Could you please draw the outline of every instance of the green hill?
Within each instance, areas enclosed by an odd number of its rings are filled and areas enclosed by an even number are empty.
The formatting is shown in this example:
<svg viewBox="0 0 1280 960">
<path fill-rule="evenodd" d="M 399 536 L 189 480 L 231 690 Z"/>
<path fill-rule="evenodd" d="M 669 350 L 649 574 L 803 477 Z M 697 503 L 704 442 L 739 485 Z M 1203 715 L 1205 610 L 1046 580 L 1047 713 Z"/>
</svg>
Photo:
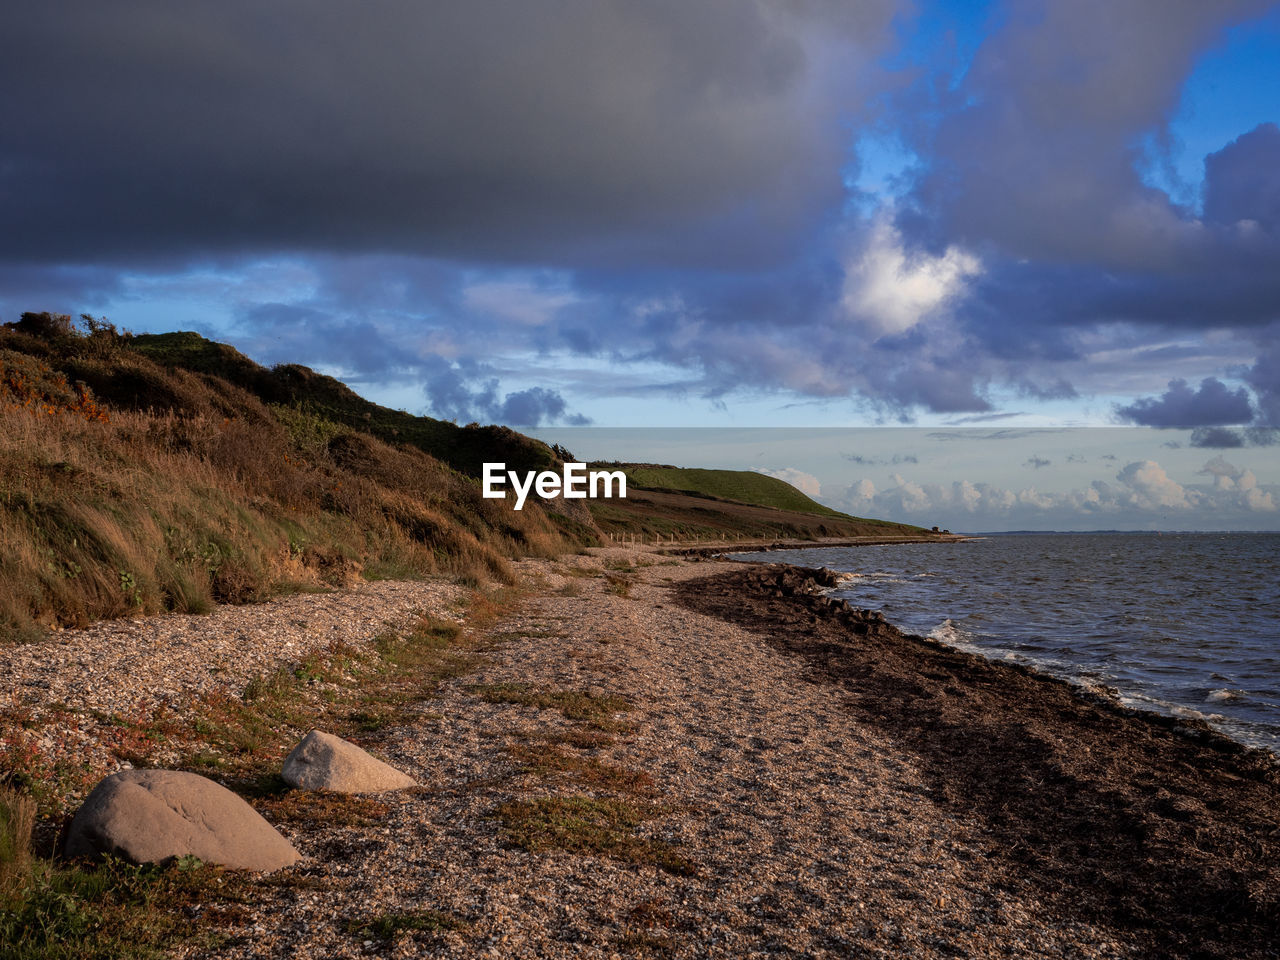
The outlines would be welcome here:
<svg viewBox="0 0 1280 960">
<path fill-rule="evenodd" d="M 846 515 L 816 502 L 783 480 L 748 471 L 673 467 L 668 465 L 612 463 L 596 465 L 624 471 L 628 477 L 628 497 L 624 499 L 588 501 L 588 507 L 597 527 L 607 535 L 686 540 L 730 540 L 854 538 L 915 536 L 927 533 L 919 527 Z"/>
<path fill-rule="evenodd" d="M 625 464 L 620 466 L 627 475 L 629 484 L 641 489 L 662 490 L 774 508 L 781 510 L 845 520 L 857 519 L 816 502 L 798 489 L 782 480 L 752 471 L 744 471 L 666 466 Z"/>
</svg>

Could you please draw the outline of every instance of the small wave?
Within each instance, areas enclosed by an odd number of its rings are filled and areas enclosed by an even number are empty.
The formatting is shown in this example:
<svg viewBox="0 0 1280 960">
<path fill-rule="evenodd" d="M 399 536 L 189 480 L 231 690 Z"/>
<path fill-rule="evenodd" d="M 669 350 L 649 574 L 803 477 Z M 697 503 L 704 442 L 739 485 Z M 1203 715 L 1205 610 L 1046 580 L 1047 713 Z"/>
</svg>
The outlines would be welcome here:
<svg viewBox="0 0 1280 960">
<path fill-rule="evenodd" d="M 963 644 L 969 639 L 968 634 L 955 624 L 952 619 L 948 618 L 928 633 L 928 637 L 951 646 L 958 646 Z"/>
<path fill-rule="evenodd" d="M 1122 705 L 1135 709 L 1152 711 L 1186 719 L 1209 720 L 1215 716 L 1186 705 L 1152 696 L 1130 693 L 1125 693 L 1120 696 L 1119 701 Z"/>
<path fill-rule="evenodd" d="M 1233 690 L 1224 688 L 1211 691 L 1206 698 L 1206 702 L 1221 703 L 1246 699 L 1247 695 L 1241 691 Z"/>
</svg>

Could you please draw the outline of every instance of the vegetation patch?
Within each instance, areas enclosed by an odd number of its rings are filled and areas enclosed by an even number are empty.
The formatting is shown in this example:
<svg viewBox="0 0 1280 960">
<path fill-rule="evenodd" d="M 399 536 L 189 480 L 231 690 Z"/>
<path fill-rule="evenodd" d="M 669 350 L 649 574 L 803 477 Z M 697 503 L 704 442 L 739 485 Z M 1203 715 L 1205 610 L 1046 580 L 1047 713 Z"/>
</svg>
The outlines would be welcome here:
<svg viewBox="0 0 1280 960">
<path fill-rule="evenodd" d="M 556 568 L 556 572 L 566 577 L 579 578 L 593 578 L 598 576 L 598 572 L 595 568 L 584 567 L 568 564 L 562 564 Z"/>
<path fill-rule="evenodd" d="M 515 745 L 509 751 L 513 758 L 524 766 L 522 771 L 543 777 L 555 777 L 564 779 L 578 786 L 604 791 L 651 796 L 655 791 L 654 780 L 646 772 L 627 768 L 608 763 L 591 756 L 569 752 L 545 741 L 540 744 L 533 742 L 526 742 Z"/>
<path fill-rule="evenodd" d="M 533 743 L 568 746 L 579 750 L 600 749 L 614 745 L 613 737 L 607 732 L 594 728 L 578 726 L 572 726 L 559 729 L 541 731 L 535 734 L 524 735 L 521 739 Z"/>
<path fill-rule="evenodd" d="M 556 456 L 543 444 L 502 428 L 469 428 L 385 410 L 360 398 L 339 383 L 300 367 L 266 370 L 231 349 L 190 334 L 129 337 L 103 321 L 82 317 L 87 333 L 62 315 L 27 314 L 16 324 L 0 325 L 0 583 L 0 642 L 39 640 L 53 626 L 81 627 L 94 620 L 165 611 L 204 613 L 216 602 L 254 602 L 278 594 L 344 586 L 364 576 L 412 578 L 445 572 L 471 584 L 512 581 L 506 557 L 559 555 L 594 539 L 590 528 L 554 522 L 537 503 L 517 512 L 504 501 L 486 500 L 465 468 L 488 442 L 511 464 L 548 467 Z"/>
<path fill-rule="evenodd" d="M 631 709 L 631 701 L 625 697 L 613 695 L 596 695 L 586 691 L 537 688 L 521 683 L 506 682 L 493 684 L 474 684 L 467 687 L 467 691 L 487 702 L 515 704 L 559 711 L 566 719 L 583 722 L 598 730 L 613 731 L 624 728 L 625 724 L 616 719 L 615 714 Z"/>
<path fill-rule="evenodd" d="M 444 912 L 426 909 L 401 912 L 390 912 L 348 922 L 345 932 L 361 938 L 373 938 L 381 940 L 392 940 L 403 932 L 435 932 L 451 930 L 465 930 L 469 926 L 466 921 Z"/>
<path fill-rule="evenodd" d="M 512 845 L 534 852 L 557 849 L 580 855 L 598 855 L 631 863 L 652 865 L 673 874 L 694 875 L 695 869 L 671 844 L 637 835 L 637 827 L 664 814 L 666 810 L 656 805 L 615 798 L 602 798 L 580 795 L 509 801 L 497 808 L 494 814 L 504 827 L 507 839 Z"/>
<path fill-rule="evenodd" d="M 176 767 L 207 773 L 214 770 L 276 822 L 334 822 L 358 828 L 382 822 L 389 808 L 377 798 L 289 790 L 279 775 L 280 760 L 301 734 L 315 725 L 356 740 L 375 716 L 383 726 L 413 717 L 413 705 L 432 694 L 442 681 L 465 672 L 478 662 L 483 630 L 513 607 L 519 594 L 506 589 L 472 593 L 466 604 L 466 624 L 423 616 L 406 630 L 385 632 L 368 652 L 341 643 L 248 683 L 241 697 L 228 692 L 196 699 L 182 709 L 135 717 L 94 716 L 115 752 L 148 764 L 159 742 L 181 751 Z M 238 924 L 248 915 L 244 906 L 262 886 L 315 884 L 307 875 L 247 878 L 188 861 L 167 869 L 134 866 L 111 860 L 92 867 L 61 863 L 33 854 L 30 844 L 38 806 L 32 795 L 12 789 L 13 783 L 27 783 L 39 793 L 46 818 L 58 819 L 71 792 L 58 771 L 43 768 L 23 726 L 39 724 L 17 705 L 3 719 L 0 741 L 9 786 L 0 786 L 0 959 L 159 957 L 176 941 L 212 949 L 224 939 L 221 929 Z M 428 929 L 429 913 L 412 913 L 423 926 L 398 929 Z M 400 923 L 389 915 L 369 922 Z"/>
<path fill-rule="evenodd" d="M 630 597 L 630 593 L 635 581 L 630 577 L 616 573 L 609 572 L 604 575 L 606 581 L 605 592 L 622 597 Z"/>
<path fill-rule="evenodd" d="M 245 898 L 242 880 L 188 857 L 166 867 L 138 867 L 110 858 L 90 869 L 77 864 L 57 864 L 31 854 L 29 844 L 35 803 L 11 790 L 0 788 L 0 960 L 106 960 L 163 957 L 167 946 L 180 940 L 195 947 L 215 948 L 224 938 L 217 928 L 236 919 Z M 196 906 L 205 907 L 202 926 L 198 929 L 190 917 Z"/>
</svg>

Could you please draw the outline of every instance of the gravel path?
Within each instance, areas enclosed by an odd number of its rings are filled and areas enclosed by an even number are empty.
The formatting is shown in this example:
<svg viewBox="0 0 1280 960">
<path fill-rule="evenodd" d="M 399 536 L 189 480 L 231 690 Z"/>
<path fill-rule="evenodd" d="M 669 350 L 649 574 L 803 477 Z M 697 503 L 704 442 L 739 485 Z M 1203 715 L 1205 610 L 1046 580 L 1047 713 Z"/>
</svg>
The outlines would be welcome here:
<svg viewBox="0 0 1280 960">
<path fill-rule="evenodd" d="M 129 724 L 182 710 L 196 697 L 225 692 L 239 698 L 251 681 L 339 643 L 364 652 L 388 625 L 402 624 L 421 614 L 448 617 L 465 589 L 443 581 L 405 582 L 369 582 L 349 591 L 289 596 L 256 605 L 216 607 L 208 616 L 170 615 L 98 623 L 87 629 L 56 631 L 47 642 L 0 648 L 0 712 L 18 727 L 7 730 L 11 742 L 37 751 L 47 765 L 77 763 L 91 782 L 122 767 L 115 754 L 119 735 Z M 172 761 L 174 754 L 156 743 L 148 760 L 153 767 Z"/>
<path fill-rule="evenodd" d="M 420 794 L 389 799 L 375 826 L 342 826 L 288 835 L 308 859 L 296 872 L 305 883 L 273 885 L 240 927 L 244 942 L 212 955 L 230 957 L 483 956 L 506 957 L 781 957 L 1128 956 L 1131 952 L 1107 931 L 1062 922 L 995 886 L 973 836 L 974 826 L 933 807 L 910 756 L 850 721 L 830 689 L 807 680 L 800 664 L 730 624 L 691 613 L 670 601 L 671 584 L 728 568 L 719 563 L 669 563 L 622 550 L 559 563 L 525 562 L 520 571 L 538 590 L 519 615 L 496 627 L 507 639 L 480 671 L 452 683 L 428 705 L 433 719 L 397 731 L 384 743 L 383 756 L 427 785 Z M 507 801 L 583 794 L 582 784 L 529 770 L 512 752 L 584 729 L 552 709 L 490 702 L 474 695 L 475 686 L 499 684 L 629 697 L 633 706 L 618 716 L 628 724 L 607 746 L 575 752 L 611 767 L 648 774 L 661 814 L 638 827 L 640 836 L 677 852 L 689 869 L 675 874 L 656 865 L 552 849 L 537 853 L 511 847 L 492 812 Z M 635 571 L 629 597 L 618 595 L 604 577 L 564 576 L 568 562 L 597 573 L 605 561 L 621 558 L 654 564 Z M 379 919 L 424 915 L 445 919 L 436 929 L 399 931 L 385 938 L 369 932 Z"/>
</svg>

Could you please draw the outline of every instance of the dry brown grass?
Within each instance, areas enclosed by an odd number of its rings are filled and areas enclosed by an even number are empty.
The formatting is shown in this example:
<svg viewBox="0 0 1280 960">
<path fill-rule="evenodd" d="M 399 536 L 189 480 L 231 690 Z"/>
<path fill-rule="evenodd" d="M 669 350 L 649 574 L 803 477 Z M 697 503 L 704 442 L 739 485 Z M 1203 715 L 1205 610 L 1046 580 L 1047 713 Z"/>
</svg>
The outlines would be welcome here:
<svg viewBox="0 0 1280 960">
<path fill-rule="evenodd" d="M 36 804 L 31 797 L 5 786 L 0 786 L 0 903 L 13 885 L 26 871 L 30 857 L 30 847 L 36 812 Z"/>
<path fill-rule="evenodd" d="M 517 513 L 506 502 L 483 499 L 478 484 L 414 447 L 397 447 L 293 408 L 269 407 L 241 388 L 207 375 L 167 369 L 124 349 L 94 353 L 75 341 L 79 353 L 62 356 L 27 337 L 0 330 L 0 540 L 0 639 L 34 639 L 52 626 L 82 626 L 93 620 L 161 611 L 204 612 L 215 602 L 252 602 L 282 591 L 346 584 L 355 578 L 410 578 L 443 572 L 470 584 L 512 581 L 506 557 L 555 554 L 574 546 L 534 504 Z M 67 370 L 121 399 L 118 405 L 101 404 L 84 382 L 68 384 Z"/>
<path fill-rule="evenodd" d="M 673 844 L 640 835 L 638 830 L 645 822 L 663 816 L 666 811 L 660 806 L 623 799 L 572 795 L 542 797 L 530 800 L 513 800 L 499 806 L 493 814 L 504 826 L 507 842 L 535 853 L 556 849 L 576 854 L 603 856 L 632 863 L 653 865 L 667 872 L 687 876 L 696 874 L 696 868 L 680 854 Z"/>
<path fill-rule="evenodd" d="M 631 708 L 631 701 L 624 697 L 605 694 L 598 695 L 586 691 L 538 688 L 522 683 L 505 682 L 490 684 L 474 684 L 467 687 L 467 692 L 490 703 L 515 704 L 537 708 L 558 710 L 567 720 L 582 722 L 596 730 L 608 732 L 624 729 L 626 725 L 616 715 Z"/>
<path fill-rule="evenodd" d="M 655 791 L 654 779 L 646 772 L 619 766 L 579 752 L 569 752 L 552 742 L 544 741 L 540 743 L 527 741 L 516 744 L 509 749 L 512 758 L 521 764 L 524 771 L 544 779 L 559 779 L 585 789 L 637 795 L 652 795 Z"/>
</svg>

